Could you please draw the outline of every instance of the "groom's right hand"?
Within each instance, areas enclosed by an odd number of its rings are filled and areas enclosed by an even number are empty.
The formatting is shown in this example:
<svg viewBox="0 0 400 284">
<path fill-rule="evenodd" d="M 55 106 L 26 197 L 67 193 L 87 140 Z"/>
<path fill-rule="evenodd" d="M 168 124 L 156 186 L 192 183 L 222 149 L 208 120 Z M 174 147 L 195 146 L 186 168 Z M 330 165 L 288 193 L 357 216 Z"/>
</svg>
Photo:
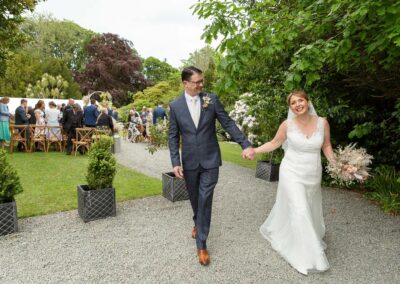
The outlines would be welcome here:
<svg viewBox="0 0 400 284">
<path fill-rule="evenodd" d="M 173 171 L 176 177 L 183 179 L 183 170 L 181 166 L 177 166 L 173 168 Z"/>
</svg>

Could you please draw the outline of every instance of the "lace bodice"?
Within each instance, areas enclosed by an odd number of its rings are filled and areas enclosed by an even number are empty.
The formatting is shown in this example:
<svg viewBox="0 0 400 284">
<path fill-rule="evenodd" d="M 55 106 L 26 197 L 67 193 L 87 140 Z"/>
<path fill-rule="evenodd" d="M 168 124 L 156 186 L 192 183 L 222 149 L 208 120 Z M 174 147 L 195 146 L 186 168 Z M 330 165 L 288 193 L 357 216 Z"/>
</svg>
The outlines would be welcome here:
<svg viewBox="0 0 400 284">
<path fill-rule="evenodd" d="M 323 118 L 319 117 L 315 129 L 311 135 L 307 137 L 299 128 L 296 123 L 293 119 L 288 119 L 287 124 L 287 150 L 292 150 L 298 152 L 316 153 L 320 153 L 321 148 L 323 144 L 324 136 L 324 122 Z"/>
</svg>

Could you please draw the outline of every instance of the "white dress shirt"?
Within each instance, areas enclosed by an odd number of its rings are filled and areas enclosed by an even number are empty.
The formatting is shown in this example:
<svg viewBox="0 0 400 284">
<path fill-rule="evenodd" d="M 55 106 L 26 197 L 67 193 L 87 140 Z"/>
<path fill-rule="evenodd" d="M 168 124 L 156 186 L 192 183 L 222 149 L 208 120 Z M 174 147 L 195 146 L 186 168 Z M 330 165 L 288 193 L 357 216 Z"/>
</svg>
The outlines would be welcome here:
<svg viewBox="0 0 400 284">
<path fill-rule="evenodd" d="M 200 119 L 201 109 L 201 103 L 199 95 L 197 95 L 193 97 L 189 95 L 185 92 L 185 96 L 188 107 L 190 113 L 194 123 L 196 126 L 197 128 Z M 194 99 L 195 101 L 195 110 L 193 108 L 193 104 L 192 100 Z M 195 120 L 196 113 L 193 112 L 196 110 L 197 112 L 197 123 Z"/>
</svg>

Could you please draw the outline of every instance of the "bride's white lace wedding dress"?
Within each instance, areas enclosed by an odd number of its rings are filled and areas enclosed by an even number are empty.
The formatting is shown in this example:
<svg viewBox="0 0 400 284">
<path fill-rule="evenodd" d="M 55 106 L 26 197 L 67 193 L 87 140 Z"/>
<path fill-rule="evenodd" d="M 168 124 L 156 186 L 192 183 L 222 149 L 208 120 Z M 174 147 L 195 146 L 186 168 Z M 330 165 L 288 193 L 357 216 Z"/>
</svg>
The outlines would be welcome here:
<svg viewBox="0 0 400 284">
<path fill-rule="evenodd" d="M 279 182 L 276 201 L 267 219 L 261 227 L 260 231 L 264 238 L 270 241 L 273 248 L 288 262 L 303 275 L 309 272 L 321 272 L 330 268 L 324 250 L 326 246 L 322 239 L 325 233 L 325 226 L 323 218 L 321 188 L 322 167 L 321 162 L 321 149 L 324 138 L 324 119 L 319 117 L 317 123 L 315 131 L 308 137 L 300 131 L 293 119 L 287 119 L 287 147 L 280 168 Z"/>
</svg>

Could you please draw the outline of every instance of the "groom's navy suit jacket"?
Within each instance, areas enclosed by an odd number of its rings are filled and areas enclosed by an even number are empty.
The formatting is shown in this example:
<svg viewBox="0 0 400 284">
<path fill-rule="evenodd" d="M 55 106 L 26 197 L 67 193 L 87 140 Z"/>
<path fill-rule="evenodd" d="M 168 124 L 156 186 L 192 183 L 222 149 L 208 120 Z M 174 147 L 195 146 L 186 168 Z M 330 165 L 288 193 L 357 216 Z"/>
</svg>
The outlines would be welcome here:
<svg viewBox="0 0 400 284">
<path fill-rule="evenodd" d="M 201 166 L 205 169 L 211 169 L 221 166 L 221 155 L 216 133 L 216 118 L 220 122 L 225 131 L 229 134 L 234 141 L 240 144 L 243 149 L 252 145 L 238 128 L 235 123 L 224 110 L 223 106 L 216 95 L 212 94 L 200 93 L 201 107 L 201 112 L 197 130 L 190 114 L 184 93 L 170 104 L 169 146 L 171 159 L 173 167 L 178 166 L 183 166 L 183 170 L 193 170 Z M 204 96 L 210 97 L 211 101 L 208 107 L 204 107 Z M 182 164 L 180 159 L 179 146 L 180 136 L 182 140 Z"/>
</svg>

